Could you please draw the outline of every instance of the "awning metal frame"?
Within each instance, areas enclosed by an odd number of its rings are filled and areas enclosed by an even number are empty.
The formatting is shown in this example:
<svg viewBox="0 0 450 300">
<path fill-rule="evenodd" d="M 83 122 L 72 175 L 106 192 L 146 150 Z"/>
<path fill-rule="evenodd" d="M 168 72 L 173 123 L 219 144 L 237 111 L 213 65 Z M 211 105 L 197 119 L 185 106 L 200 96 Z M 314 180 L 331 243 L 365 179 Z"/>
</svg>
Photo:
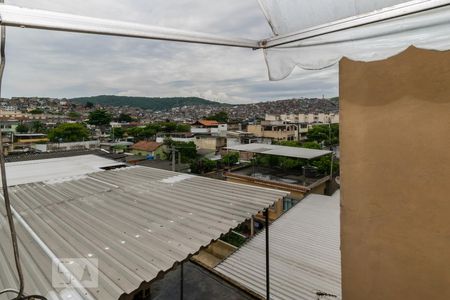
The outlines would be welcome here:
<svg viewBox="0 0 450 300">
<path fill-rule="evenodd" d="M 5 26 L 69 32 L 115 36 L 183 42 L 247 48 L 254 49 L 260 48 L 258 40 L 239 38 L 229 38 L 211 34 L 168 28 L 120 21 L 89 17 L 43 10 L 24 8 L 12 5 L 0 4 L 0 24 Z"/>
<path fill-rule="evenodd" d="M 225 37 L 212 34 L 161 27 L 121 21 L 89 17 L 43 10 L 25 8 L 12 5 L 0 4 L 0 24 L 6 26 L 68 32 L 138 38 L 203 44 L 246 48 L 255 50 L 271 48 L 332 33 L 401 17 L 443 7 L 450 6 L 450 0 L 416 0 L 365 14 L 344 19 L 288 34 L 274 36 L 266 39 L 260 40 L 232 37 Z M 263 13 L 267 16 L 267 12 L 263 8 Z"/>
<path fill-rule="evenodd" d="M 334 22 L 329 23 L 309 28 L 296 32 L 288 34 L 276 36 L 260 41 L 261 48 L 271 48 L 309 39 L 327 34 L 346 30 L 398 18 L 431 10 L 447 6 L 450 6 L 450 0 L 415 0 L 372 12 L 339 20 Z"/>
</svg>

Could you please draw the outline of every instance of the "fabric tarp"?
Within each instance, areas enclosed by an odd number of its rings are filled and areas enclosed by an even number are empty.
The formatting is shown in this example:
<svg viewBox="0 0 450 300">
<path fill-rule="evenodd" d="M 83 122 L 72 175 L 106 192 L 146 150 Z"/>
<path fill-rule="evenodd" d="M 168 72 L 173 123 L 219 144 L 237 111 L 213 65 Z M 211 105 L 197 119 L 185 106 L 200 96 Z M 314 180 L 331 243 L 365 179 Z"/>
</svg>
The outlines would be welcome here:
<svg viewBox="0 0 450 300">
<path fill-rule="evenodd" d="M 367 61 L 381 60 L 401 52 L 412 45 L 421 48 L 439 50 L 448 50 L 450 46 L 450 6 L 440 8 L 420 13 L 332 33 L 267 49 L 265 51 L 266 62 L 269 70 L 269 76 L 271 80 L 280 80 L 286 78 L 293 70 L 297 66 L 304 69 L 322 69 L 334 65 L 344 56 L 354 60 Z M 370 10 L 377 9 L 407 1 L 360 1 L 346 0 L 340 1 L 324 0 L 320 1 L 294 0 L 279 1 L 273 0 L 260 0 L 266 15 L 275 33 L 280 34 L 290 33 L 314 26 L 330 22 L 356 14 L 370 12 Z"/>
</svg>

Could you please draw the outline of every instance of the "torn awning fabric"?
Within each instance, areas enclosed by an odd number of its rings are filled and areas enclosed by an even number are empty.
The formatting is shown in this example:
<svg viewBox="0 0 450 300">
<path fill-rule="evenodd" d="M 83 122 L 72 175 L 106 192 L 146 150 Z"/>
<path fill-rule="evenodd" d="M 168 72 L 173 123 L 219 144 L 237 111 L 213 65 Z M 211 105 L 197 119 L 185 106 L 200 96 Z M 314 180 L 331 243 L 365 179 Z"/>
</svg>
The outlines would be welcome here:
<svg viewBox="0 0 450 300">
<path fill-rule="evenodd" d="M 273 31 L 272 46 L 264 50 L 270 80 L 280 80 L 289 76 L 296 66 L 303 69 L 314 70 L 326 68 L 334 65 L 343 57 L 363 61 L 373 61 L 388 58 L 401 52 L 410 46 L 415 46 L 419 48 L 437 50 L 450 50 L 450 1 L 423 0 L 419 1 L 383 0 L 376 1 L 370 0 L 343 0 L 339 1 L 325 0 L 318 1 L 296 0 L 277 1 L 273 0 L 259 0 Z M 427 7 L 433 7 L 434 4 L 435 8 L 413 13 L 404 13 Z M 345 28 L 346 24 L 358 24 L 359 20 L 361 25 Z M 285 41 L 290 38 L 293 42 L 275 44 L 279 41 Z M 363 19 L 375 21 L 364 24 Z M 395 14 L 401 16 L 387 18 Z M 296 33 L 298 33 L 299 40 L 296 40 Z M 314 37 L 315 31 L 320 33 Z M 281 39 L 287 35 L 288 39 Z M 310 35 L 311 37 L 301 38 Z M 328 27 L 330 31 L 326 33 Z"/>
</svg>

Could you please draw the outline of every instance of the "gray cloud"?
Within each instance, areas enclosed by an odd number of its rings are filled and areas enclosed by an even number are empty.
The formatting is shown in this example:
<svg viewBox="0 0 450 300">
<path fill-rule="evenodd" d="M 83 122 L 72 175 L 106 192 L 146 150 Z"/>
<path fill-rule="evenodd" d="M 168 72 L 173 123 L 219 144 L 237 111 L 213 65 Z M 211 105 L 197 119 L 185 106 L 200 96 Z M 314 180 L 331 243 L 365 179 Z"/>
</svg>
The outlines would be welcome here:
<svg viewBox="0 0 450 300">
<path fill-rule="evenodd" d="M 302 96 L 337 96 L 337 68 L 321 71 L 297 71 L 288 79 L 278 82 L 269 82 L 262 52 L 243 49 L 110 37 L 14 28 L 7 28 L 7 63 L 4 85 L 4 96 L 35 96 L 70 97 L 107 94 L 151 96 L 198 96 L 230 103 L 241 103 Z M 234 36 L 258 39 L 270 35 L 270 30 L 255 0 L 234 0 L 222 1 L 200 0 L 193 1 L 183 0 L 140 0 L 128 1 L 94 0 L 87 1 L 49 0 L 9 0 L 8 4 L 128 21 Z"/>
</svg>

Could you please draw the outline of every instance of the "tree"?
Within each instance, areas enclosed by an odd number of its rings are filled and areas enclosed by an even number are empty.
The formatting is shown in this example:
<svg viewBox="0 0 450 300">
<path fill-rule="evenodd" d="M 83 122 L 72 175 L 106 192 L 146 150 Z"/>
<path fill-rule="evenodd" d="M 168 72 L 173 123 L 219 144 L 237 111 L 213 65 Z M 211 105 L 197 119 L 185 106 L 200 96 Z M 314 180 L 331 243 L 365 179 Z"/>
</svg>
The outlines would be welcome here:
<svg viewBox="0 0 450 300">
<path fill-rule="evenodd" d="M 85 109 L 86 108 L 90 109 L 94 107 L 94 103 L 93 103 L 89 101 L 87 101 L 85 105 Z"/>
<path fill-rule="evenodd" d="M 48 138 L 53 142 L 71 142 L 82 141 L 89 138 L 89 131 L 84 125 L 76 123 L 74 124 L 66 123 L 60 125 L 53 129 L 48 132 Z"/>
<path fill-rule="evenodd" d="M 172 155 L 172 147 L 176 147 L 174 148 L 181 153 L 181 160 L 184 162 L 192 161 L 192 160 L 196 159 L 197 155 L 197 148 L 194 142 L 183 142 L 173 141 L 173 140 L 169 138 L 164 140 L 164 143 L 167 147 L 167 153 L 166 153 L 168 158 L 171 159 Z"/>
<path fill-rule="evenodd" d="M 23 124 L 19 124 L 16 128 L 16 132 L 21 133 L 28 133 L 30 129 L 27 125 Z"/>
<path fill-rule="evenodd" d="M 37 109 L 33 109 L 33 110 L 29 112 L 32 114 L 43 114 L 44 112 L 45 111 L 39 108 L 35 108 Z"/>
<path fill-rule="evenodd" d="M 235 152 L 231 152 L 224 155 L 223 154 L 222 160 L 223 164 L 227 165 L 225 166 L 230 166 L 236 164 L 239 160 L 239 153 Z"/>
<path fill-rule="evenodd" d="M 314 141 L 320 144 L 322 144 L 322 143 L 327 146 L 340 144 L 339 143 L 339 124 L 333 124 L 329 125 L 316 125 L 314 126 L 308 131 L 307 136 L 308 141 Z"/>
<path fill-rule="evenodd" d="M 173 122 L 163 122 L 159 124 L 159 125 L 162 131 L 166 132 L 167 133 L 175 132 L 177 127 L 177 123 Z"/>
<path fill-rule="evenodd" d="M 80 113 L 74 111 L 70 111 L 67 115 L 69 119 L 73 120 L 77 120 L 80 119 L 81 115 Z"/>
<path fill-rule="evenodd" d="M 118 128 L 112 128 L 111 133 L 111 138 L 115 139 L 119 139 L 123 138 L 126 132 L 126 130 L 120 127 L 116 127 Z"/>
<path fill-rule="evenodd" d="M 314 141 L 312 142 L 306 142 L 302 144 L 303 149 L 304 148 L 315 149 L 320 149 L 322 148 L 320 144 Z"/>
<path fill-rule="evenodd" d="M 177 132 L 190 132 L 191 128 L 191 126 L 187 124 L 177 124 L 176 131 Z"/>
<path fill-rule="evenodd" d="M 318 172 L 321 174 L 329 174 L 331 170 L 331 156 L 327 155 L 311 161 L 311 165 L 317 168 Z M 333 174 L 338 174 L 339 172 L 339 163 L 340 162 L 335 159 L 333 161 Z"/>
<path fill-rule="evenodd" d="M 128 128 L 127 131 L 128 135 L 134 137 L 136 141 L 141 134 L 143 130 L 143 128 L 139 127 L 130 127 L 132 128 Z"/>
<path fill-rule="evenodd" d="M 228 115 L 224 110 L 206 118 L 208 120 L 214 120 L 220 123 L 227 123 L 228 121 Z"/>
<path fill-rule="evenodd" d="M 123 123 L 129 123 L 135 121 L 135 119 L 128 114 L 122 113 L 116 118 L 117 123 L 118 122 Z"/>
<path fill-rule="evenodd" d="M 285 146 L 296 147 L 302 147 L 301 143 L 297 141 L 278 141 L 274 144 Z"/>
<path fill-rule="evenodd" d="M 190 164 L 190 168 L 192 173 L 199 174 L 201 174 L 213 171 L 217 166 L 217 162 L 215 161 L 204 158 L 205 159 L 200 159 L 192 161 Z"/>
<path fill-rule="evenodd" d="M 157 130 L 153 124 L 151 124 L 144 127 L 132 127 L 127 130 L 128 135 L 133 137 L 135 141 L 145 140 L 147 139 L 154 138 L 158 131 Z"/>
<path fill-rule="evenodd" d="M 105 126 L 109 125 L 112 120 L 112 116 L 105 110 L 96 110 L 94 111 L 89 113 L 89 118 L 88 123 L 92 125 L 101 126 Z"/>
<path fill-rule="evenodd" d="M 47 128 L 45 124 L 39 121 L 33 121 L 30 125 L 30 131 L 33 133 L 45 133 L 47 130 Z"/>
</svg>

